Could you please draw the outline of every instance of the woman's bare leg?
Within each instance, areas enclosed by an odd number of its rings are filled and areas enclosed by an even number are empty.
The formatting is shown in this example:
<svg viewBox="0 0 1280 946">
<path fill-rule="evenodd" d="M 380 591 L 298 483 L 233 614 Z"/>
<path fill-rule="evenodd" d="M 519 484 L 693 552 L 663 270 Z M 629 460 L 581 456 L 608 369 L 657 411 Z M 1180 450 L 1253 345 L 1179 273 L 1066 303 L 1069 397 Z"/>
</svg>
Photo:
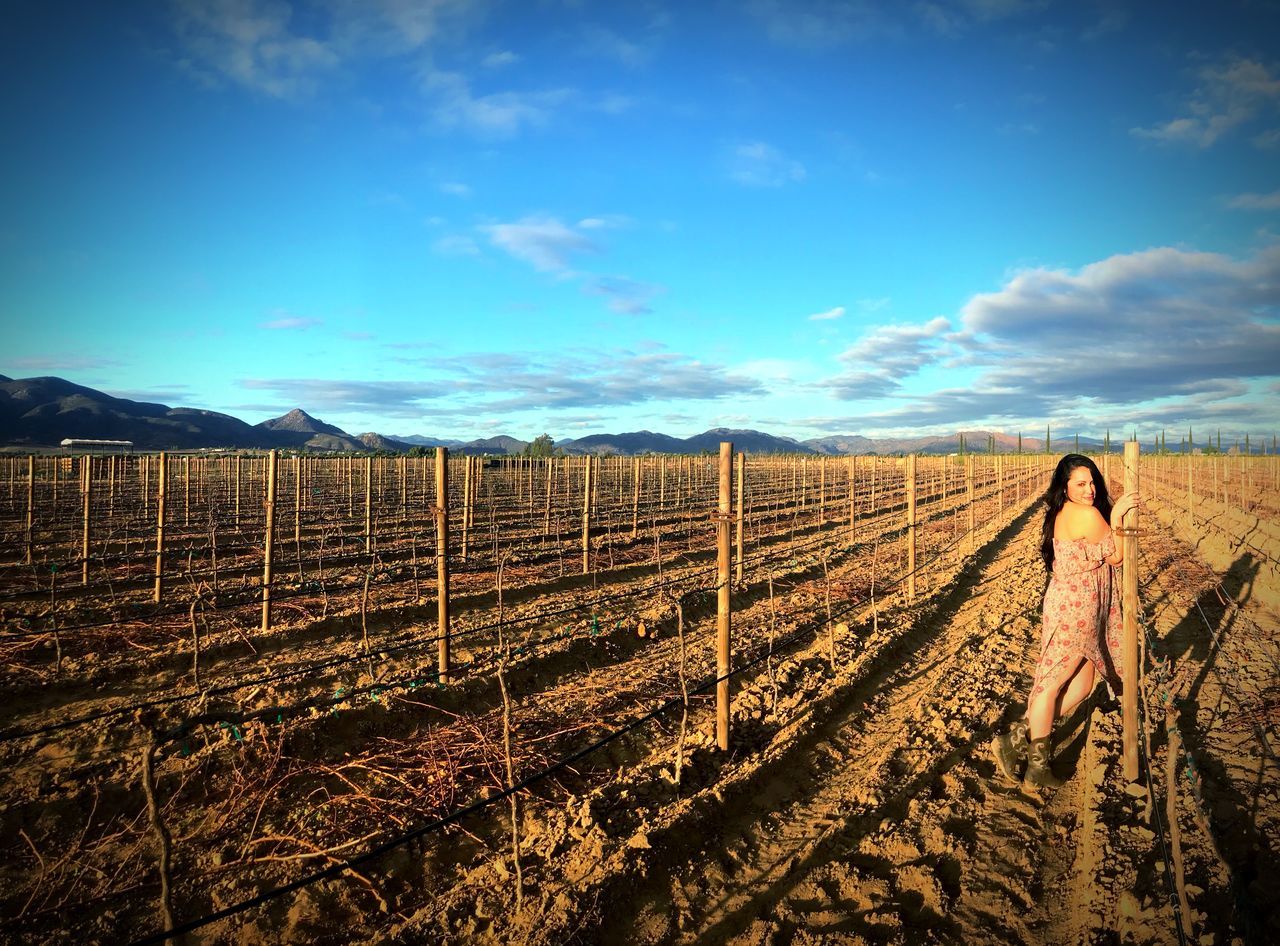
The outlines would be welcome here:
<svg viewBox="0 0 1280 946">
<path fill-rule="evenodd" d="M 1028 728 L 1028 737 L 1033 740 L 1045 737 L 1050 734 L 1055 717 L 1055 710 L 1060 696 L 1072 677 L 1076 675 L 1080 665 L 1065 662 L 1053 670 L 1053 675 L 1045 680 L 1042 688 L 1030 701 L 1027 714 Z"/>
<path fill-rule="evenodd" d="M 1061 693 L 1060 706 L 1054 718 L 1062 718 L 1067 716 L 1092 693 L 1095 683 L 1095 669 L 1092 661 L 1086 660 L 1077 668 L 1065 691 Z"/>
</svg>

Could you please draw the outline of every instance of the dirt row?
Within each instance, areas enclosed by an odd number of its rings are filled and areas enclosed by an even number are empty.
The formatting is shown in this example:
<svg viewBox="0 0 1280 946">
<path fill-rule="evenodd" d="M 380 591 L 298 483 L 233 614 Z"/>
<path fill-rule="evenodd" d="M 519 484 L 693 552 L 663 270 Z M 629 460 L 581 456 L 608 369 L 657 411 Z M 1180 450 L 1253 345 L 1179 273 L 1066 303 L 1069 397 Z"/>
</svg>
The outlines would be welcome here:
<svg viewBox="0 0 1280 946">
<path fill-rule="evenodd" d="M 304 691 L 266 686 L 204 707 L 208 720 L 182 740 L 162 745 L 155 759 L 160 809 L 174 843 L 175 896 L 181 917 L 197 916 L 330 861 L 341 852 L 458 807 L 501 783 L 501 706 L 493 675 L 492 640 L 459 648 L 459 662 L 479 661 L 481 673 L 440 690 L 422 670 L 433 654 L 400 657 L 381 652 L 347 664 L 337 688 L 301 717 L 263 716 L 236 724 L 237 707 L 261 709 Z M 116 939 L 122 928 L 147 929 L 157 893 L 154 840 L 138 784 L 142 736 L 165 720 L 123 720 L 40 736 L 5 748 L 11 777 L 0 803 L 8 863 L 1 874 L 10 930 L 33 941 Z M 590 575 L 552 596 L 517 596 L 505 606 L 507 620 L 563 602 L 575 604 L 570 615 L 515 631 L 506 683 L 523 698 L 516 710 L 516 762 L 527 773 L 635 715 L 657 698 L 675 695 L 673 604 L 651 595 L 648 606 L 598 607 L 583 592 Z M 735 595 L 758 616 L 769 610 L 765 566 L 774 576 L 780 620 L 797 610 L 811 619 L 829 578 L 836 595 L 864 595 L 867 576 L 901 571 L 900 525 L 886 522 L 885 542 L 870 528 L 856 546 L 842 532 L 806 537 L 752 563 L 756 578 Z M 480 825 L 438 844 L 420 865 L 391 860 L 384 877 L 392 902 L 414 903 L 413 889 L 451 882 L 458 863 L 486 862 L 491 826 Z M 646 735 L 616 747 L 542 790 L 554 798 L 610 780 L 620 764 L 647 753 Z M 714 627 L 714 595 L 686 599 L 690 678 L 704 678 L 714 666 L 707 628 Z M 82 706 L 119 702 L 119 688 L 116 695 L 81 693 L 49 698 L 48 714 L 66 712 L 69 699 Z M 370 615 L 373 640 L 385 641 L 391 628 L 414 624 L 413 614 Z M 338 650 L 323 636 L 306 649 L 279 653 L 279 660 L 299 663 Z M 296 912 L 291 898 L 264 918 L 267 929 Z M 343 889 L 342 899 L 364 910 L 371 895 Z M 706 564 L 679 565 L 709 587 Z M 660 574 L 632 576 L 633 583 L 672 579 L 670 563 Z M 748 658 L 765 644 L 747 634 L 741 654 Z M 99 906 L 97 917 L 74 912 L 68 926 L 67 907 Z M 477 616 L 493 613 L 493 600 L 477 602 Z M 935 579 L 923 575 L 920 590 L 926 595 Z M 175 718 L 190 717 L 191 709 L 177 704 Z M 648 620 L 650 630 L 642 637 L 637 622 Z M 225 934 L 213 927 L 210 942 Z"/>
<path fill-rule="evenodd" d="M 959 546 L 931 566 L 918 603 L 866 595 L 875 554 L 880 575 L 893 571 L 894 548 L 795 551 L 770 588 L 757 573 L 737 597 L 738 662 L 755 662 L 735 685 L 734 746 L 728 754 L 715 751 L 709 696 L 694 696 L 686 734 L 677 708 L 517 795 L 522 897 L 516 906 L 508 802 L 371 864 L 192 934 L 187 941 L 788 943 L 797 942 L 1177 942 L 1158 825 L 1146 815 L 1165 810 L 1159 783 L 1153 803 L 1119 777 L 1119 714 L 1101 694 L 1061 727 L 1059 770 L 1072 780 L 1049 799 L 1030 798 L 996 778 L 984 744 L 1024 697 L 1035 653 L 1044 576 L 1036 551 L 1039 517 L 1027 509 L 1008 529 L 985 532 L 976 559 Z M 361 699 L 325 707 L 293 725 L 258 723 L 159 759 L 162 810 L 175 840 L 177 918 L 187 919 L 346 856 L 363 837 L 382 838 L 502 786 L 503 716 L 509 715 L 518 776 L 527 773 L 679 694 L 674 604 L 656 599 L 648 611 L 618 622 L 602 608 L 585 627 L 505 664 L 512 705 L 493 683 L 438 690 L 381 693 L 371 678 Z M 1250 754 L 1253 743 L 1275 737 L 1266 704 L 1275 676 L 1229 673 L 1227 667 L 1275 667 L 1274 622 L 1247 588 L 1162 530 L 1144 541 L 1143 596 L 1155 654 L 1173 659 L 1164 689 L 1174 688 L 1209 815 L 1195 818 L 1186 788 L 1178 805 L 1193 936 L 1247 942 L 1273 927 L 1276 771 Z M 59 883 L 108 890 L 85 870 L 107 862 L 137 881 L 102 900 L 103 915 L 14 926 L 22 941 L 115 941 L 123 930 L 155 929 L 155 853 L 143 807 L 119 790 L 133 778 L 88 757 L 93 740 L 40 752 L 41 768 L 16 774 L 0 810 L 13 844 L 2 883 L 13 904 Z M 713 603 L 686 599 L 686 673 L 691 686 L 712 674 Z M 442 756 L 452 730 L 470 734 L 466 754 Z M 123 821 L 95 820 L 100 787 Z M 1163 773 L 1163 737 L 1154 726 L 1151 772 Z M 836 602 L 838 624 L 824 621 L 827 587 Z M 95 747 L 103 757 L 118 749 L 107 736 Z M 70 849 L 55 865 L 49 843 Z M 431 794 L 447 781 L 454 795 Z"/>
<path fill-rule="evenodd" d="M 843 671 L 775 712 L 786 718 L 767 745 L 728 760 L 710 786 L 656 810 L 643 789 L 643 769 L 568 805 L 563 816 L 532 828 L 567 850 L 544 865 L 536 905 L 508 914 L 502 905 L 511 883 L 500 850 L 489 867 L 399 928 L 402 941 L 584 942 L 783 944 L 873 942 L 1178 943 L 1177 876 L 1187 900 L 1184 935 L 1190 943 L 1275 942 L 1278 931 L 1275 907 L 1280 775 L 1268 746 L 1275 743 L 1275 712 L 1263 719 L 1264 701 L 1276 691 L 1275 616 L 1252 603 L 1251 588 L 1216 572 L 1167 529 L 1144 538 L 1142 599 L 1152 655 L 1170 661 L 1169 670 L 1148 675 L 1148 760 L 1138 784 L 1123 780 L 1118 702 L 1101 691 L 1056 730 L 1058 768 L 1070 781 L 1048 797 L 1029 796 L 997 775 L 985 748 L 990 735 L 1020 709 L 1034 664 L 1044 577 L 1037 553 L 1039 517 L 1028 514 L 957 578 L 891 643 L 842 646 Z M 1173 764 L 1175 841 L 1169 814 L 1168 751 L 1160 693 L 1172 688 L 1185 749 Z M 792 667 L 821 662 L 817 644 Z M 1193 788 L 1187 759 L 1203 776 Z"/>
</svg>

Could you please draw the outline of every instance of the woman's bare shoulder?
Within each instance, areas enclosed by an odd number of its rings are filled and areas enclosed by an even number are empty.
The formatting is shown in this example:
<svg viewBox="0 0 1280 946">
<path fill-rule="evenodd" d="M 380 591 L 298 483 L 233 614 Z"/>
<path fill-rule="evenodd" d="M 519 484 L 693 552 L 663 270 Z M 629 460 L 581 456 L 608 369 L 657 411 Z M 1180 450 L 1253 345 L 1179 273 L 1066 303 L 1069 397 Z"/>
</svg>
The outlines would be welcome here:
<svg viewBox="0 0 1280 946">
<path fill-rule="evenodd" d="M 1081 539 L 1092 542 L 1102 542 L 1110 531 L 1109 526 L 1096 507 L 1069 503 L 1058 513 L 1054 526 L 1054 537 L 1066 541 L 1076 541 Z"/>
</svg>

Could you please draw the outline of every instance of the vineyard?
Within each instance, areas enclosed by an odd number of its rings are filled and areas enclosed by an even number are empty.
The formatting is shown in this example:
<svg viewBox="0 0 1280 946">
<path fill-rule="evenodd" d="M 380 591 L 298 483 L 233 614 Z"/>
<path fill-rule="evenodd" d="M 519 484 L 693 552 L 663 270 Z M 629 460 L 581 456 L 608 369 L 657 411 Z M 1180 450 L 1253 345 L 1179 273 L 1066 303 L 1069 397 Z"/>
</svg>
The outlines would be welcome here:
<svg viewBox="0 0 1280 946">
<path fill-rule="evenodd" d="M 727 444 L 719 456 L 558 458 L 205 456 L 5 457 L 0 465 L 0 673 L 8 693 L 0 745 L 7 776 L 0 791 L 0 928 L 9 942 L 308 942 L 704 943 L 929 942 L 1265 942 L 1280 938 L 1280 765 L 1277 761 L 1280 468 L 1275 457 L 1144 456 L 1138 472 L 1145 501 L 1138 568 L 1145 667 L 1142 780 L 1122 778 L 1119 704 L 1101 690 L 1059 728 L 1059 768 L 1075 774 L 1051 799 L 1031 798 L 1000 782 L 984 747 L 1025 695 L 1036 656 L 1041 592 L 1038 501 L 1056 456 L 770 457 L 735 455 Z M 1098 456 L 1116 496 L 1122 463 Z"/>
</svg>

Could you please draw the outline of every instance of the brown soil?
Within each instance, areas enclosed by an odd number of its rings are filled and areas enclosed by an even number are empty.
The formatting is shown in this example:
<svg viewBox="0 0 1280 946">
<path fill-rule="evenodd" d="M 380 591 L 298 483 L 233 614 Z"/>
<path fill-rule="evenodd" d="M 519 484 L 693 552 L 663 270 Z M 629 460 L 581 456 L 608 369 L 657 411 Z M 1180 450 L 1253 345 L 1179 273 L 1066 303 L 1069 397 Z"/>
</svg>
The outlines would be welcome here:
<svg viewBox="0 0 1280 946">
<path fill-rule="evenodd" d="M 1201 524 L 1192 535 L 1154 503 L 1141 559 L 1141 596 L 1152 656 L 1168 661 L 1148 679 L 1150 777 L 1133 786 L 1122 777 L 1120 708 L 1102 692 L 1058 728 L 1056 767 L 1068 784 L 1040 798 L 1002 780 L 985 748 L 1025 696 L 1036 654 L 1043 577 L 1034 510 L 990 511 L 973 556 L 961 542 L 928 567 L 916 604 L 881 586 L 871 607 L 869 575 L 899 572 L 902 552 L 894 523 L 867 524 L 858 545 L 801 535 L 773 565 L 773 596 L 761 563 L 735 593 L 735 662 L 750 666 L 735 682 L 732 750 L 717 751 L 710 693 L 693 696 L 683 738 L 678 705 L 517 794 L 522 897 L 518 906 L 507 799 L 346 872 L 188 934 L 185 942 L 622 943 L 1178 943 L 1170 878 L 1179 874 L 1189 907 L 1187 942 L 1224 944 L 1280 941 L 1280 766 L 1276 761 L 1279 662 L 1271 525 L 1255 532 L 1261 553 Z M 157 755 L 159 807 L 173 839 L 176 920 L 189 920 L 321 867 L 489 795 L 505 784 L 503 688 L 509 693 L 513 765 L 518 780 L 678 696 L 679 630 L 675 601 L 655 591 L 617 605 L 602 595 L 687 575 L 705 587 L 708 562 L 704 557 L 658 574 L 640 567 L 595 592 L 590 578 L 556 581 L 503 602 L 507 618 L 570 609 L 511 631 L 513 652 L 505 664 L 492 631 L 461 645 L 460 661 L 474 668 L 443 689 L 429 680 L 430 654 L 375 651 L 429 632 L 430 609 L 409 605 L 369 616 L 375 661 L 356 660 L 327 680 L 274 684 L 206 704 L 208 723 Z M 2 791 L 4 934 L 14 942 L 129 941 L 157 928 L 157 847 L 137 785 L 142 733 L 180 720 L 162 715 L 124 726 L 85 727 L 5 746 L 6 783 Z M 221 641 L 225 679 L 336 654 L 362 655 L 359 614 L 348 612 L 282 637 L 273 654 L 235 656 L 235 634 Z M 187 658 L 174 657 L 125 690 L 107 667 L 85 673 L 78 689 L 24 701 L 24 725 L 184 684 Z M 683 598 L 689 686 L 714 674 L 714 597 Z M 1167 813 L 1165 694 L 1187 753 L 1173 766 L 1179 857 Z M 298 717 L 265 718 L 262 709 L 311 701 Z M 471 609 L 492 619 L 497 596 L 477 590 Z M 957 531 L 946 519 L 933 523 L 935 550 Z M 839 624 L 825 620 L 828 587 Z M 127 649 L 112 661 L 140 663 Z"/>
</svg>

